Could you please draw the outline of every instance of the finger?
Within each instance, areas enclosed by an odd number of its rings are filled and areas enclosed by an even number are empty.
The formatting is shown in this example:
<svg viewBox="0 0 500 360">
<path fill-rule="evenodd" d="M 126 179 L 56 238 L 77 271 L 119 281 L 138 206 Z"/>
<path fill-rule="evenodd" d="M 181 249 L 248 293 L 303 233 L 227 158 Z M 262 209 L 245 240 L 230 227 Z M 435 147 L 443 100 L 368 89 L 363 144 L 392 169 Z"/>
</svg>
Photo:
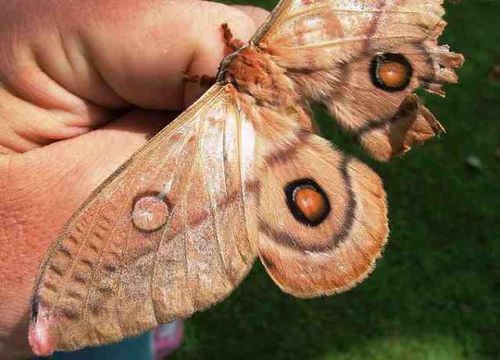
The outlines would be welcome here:
<svg viewBox="0 0 500 360">
<path fill-rule="evenodd" d="M 130 104 L 144 108 L 178 110 L 184 107 L 183 84 L 183 73 L 215 75 L 220 61 L 224 55 L 224 46 L 220 29 L 221 23 L 228 22 L 236 37 L 247 40 L 257 27 L 250 16 L 236 8 L 215 3 L 195 1 L 176 2 L 159 0 L 140 2 L 133 0 L 108 0 L 85 2 L 46 1 L 41 3 L 33 0 L 16 7 L 10 7 L 0 15 L 1 31 L 0 42 L 15 48 L 0 59 L 0 71 L 5 77 L 6 87 L 21 98 L 42 108 L 52 110 L 49 115 L 61 110 L 71 115 L 72 125 L 85 126 L 109 120 L 108 113 L 102 114 L 102 109 L 122 109 Z"/>
</svg>

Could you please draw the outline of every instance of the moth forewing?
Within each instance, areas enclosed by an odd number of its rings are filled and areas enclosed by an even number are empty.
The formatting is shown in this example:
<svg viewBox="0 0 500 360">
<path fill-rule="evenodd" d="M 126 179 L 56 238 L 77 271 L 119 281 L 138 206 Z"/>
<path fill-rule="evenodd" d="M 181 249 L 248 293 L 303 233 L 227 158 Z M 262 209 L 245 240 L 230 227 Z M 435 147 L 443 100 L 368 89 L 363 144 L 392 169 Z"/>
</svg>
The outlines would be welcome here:
<svg viewBox="0 0 500 360">
<path fill-rule="evenodd" d="M 113 342 L 142 332 L 164 322 L 184 318 L 226 297 L 248 272 L 255 256 L 256 230 L 255 220 L 257 193 L 254 170 L 252 125 L 239 111 L 232 85 L 215 85 L 195 104 L 155 137 L 93 193 L 87 202 L 76 212 L 45 259 L 35 286 L 29 334 L 30 343 L 34 352 L 45 356 L 56 350 L 72 350 L 87 346 Z"/>
</svg>

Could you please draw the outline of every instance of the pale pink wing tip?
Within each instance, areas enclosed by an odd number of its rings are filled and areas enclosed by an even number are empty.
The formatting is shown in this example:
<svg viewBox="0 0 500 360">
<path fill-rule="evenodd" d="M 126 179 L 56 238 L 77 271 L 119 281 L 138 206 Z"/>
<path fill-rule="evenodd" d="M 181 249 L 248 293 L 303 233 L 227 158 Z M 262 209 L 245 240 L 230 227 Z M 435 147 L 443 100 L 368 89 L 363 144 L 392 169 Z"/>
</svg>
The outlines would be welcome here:
<svg viewBox="0 0 500 360">
<path fill-rule="evenodd" d="M 51 355 L 54 351 L 54 344 L 50 335 L 48 331 L 48 325 L 46 319 L 38 318 L 37 320 L 30 322 L 28 335 L 31 348 L 34 353 L 39 356 L 47 356 Z"/>
</svg>

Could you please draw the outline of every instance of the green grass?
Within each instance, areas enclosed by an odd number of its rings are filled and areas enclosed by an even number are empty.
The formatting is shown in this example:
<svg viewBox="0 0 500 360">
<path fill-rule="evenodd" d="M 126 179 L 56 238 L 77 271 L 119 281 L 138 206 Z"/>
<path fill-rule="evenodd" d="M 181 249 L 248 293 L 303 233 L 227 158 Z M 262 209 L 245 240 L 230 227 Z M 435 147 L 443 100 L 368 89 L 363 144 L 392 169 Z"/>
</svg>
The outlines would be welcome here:
<svg viewBox="0 0 500 360">
<path fill-rule="evenodd" d="M 378 164 L 369 160 L 348 137 L 340 133 L 323 112 L 318 115 L 326 136 L 346 151 L 357 154 L 376 169 L 383 179 L 389 196 L 391 233 L 389 244 L 373 275 L 354 290 L 337 296 L 312 300 L 299 300 L 280 292 L 259 264 L 229 299 L 187 321 L 187 333 L 184 346 L 171 358 L 176 359 L 423 359 L 487 359 L 500 357 L 500 157 L 494 153 L 500 146 L 500 83 L 487 79 L 488 72 L 495 63 L 500 63 L 499 0 L 470 0 L 457 4 L 447 3 L 447 20 L 449 24 L 442 41 L 466 56 L 466 64 L 460 72 L 460 85 L 447 86 L 448 98 L 425 96 L 426 103 L 447 128 L 448 134 L 412 151 L 407 155 L 388 164 Z M 472 155 L 480 158 L 483 170 L 470 169 L 465 163 L 465 158 Z M 254 1 L 269 10 L 275 3 Z"/>
</svg>

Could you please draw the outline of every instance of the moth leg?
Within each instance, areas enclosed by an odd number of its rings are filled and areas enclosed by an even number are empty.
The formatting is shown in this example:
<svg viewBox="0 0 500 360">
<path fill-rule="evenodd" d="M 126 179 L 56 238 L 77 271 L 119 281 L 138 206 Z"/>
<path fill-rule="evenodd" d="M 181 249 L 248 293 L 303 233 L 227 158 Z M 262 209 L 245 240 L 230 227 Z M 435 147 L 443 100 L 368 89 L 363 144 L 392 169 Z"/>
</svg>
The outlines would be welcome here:
<svg viewBox="0 0 500 360">
<path fill-rule="evenodd" d="M 223 31 L 224 41 L 225 45 L 229 48 L 234 51 L 236 51 L 242 48 L 245 44 L 242 40 L 238 39 L 235 39 L 232 32 L 229 27 L 227 23 L 223 23 L 221 26 Z"/>
<path fill-rule="evenodd" d="M 202 87 L 208 87 L 212 85 L 216 82 L 216 78 L 211 76 L 205 75 L 200 75 L 184 74 L 184 82 L 189 83 L 194 83 L 198 84 Z"/>
<path fill-rule="evenodd" d="M 244 41 L 237 39 L 235 39 L 232 32 L 229 27 L 227 23 L 221 25 L 223 32 L 224 42 L 225 46 L 234 51 L 238 50 L 244 46 Z M 198 84 L 202 87 L 208 87 L 212 85 L 216 82 L 216 78 L 206 75 L 200 75 L 184 74 L 184 82 L 189 83 L 194 83 Z"/>
</svg>

